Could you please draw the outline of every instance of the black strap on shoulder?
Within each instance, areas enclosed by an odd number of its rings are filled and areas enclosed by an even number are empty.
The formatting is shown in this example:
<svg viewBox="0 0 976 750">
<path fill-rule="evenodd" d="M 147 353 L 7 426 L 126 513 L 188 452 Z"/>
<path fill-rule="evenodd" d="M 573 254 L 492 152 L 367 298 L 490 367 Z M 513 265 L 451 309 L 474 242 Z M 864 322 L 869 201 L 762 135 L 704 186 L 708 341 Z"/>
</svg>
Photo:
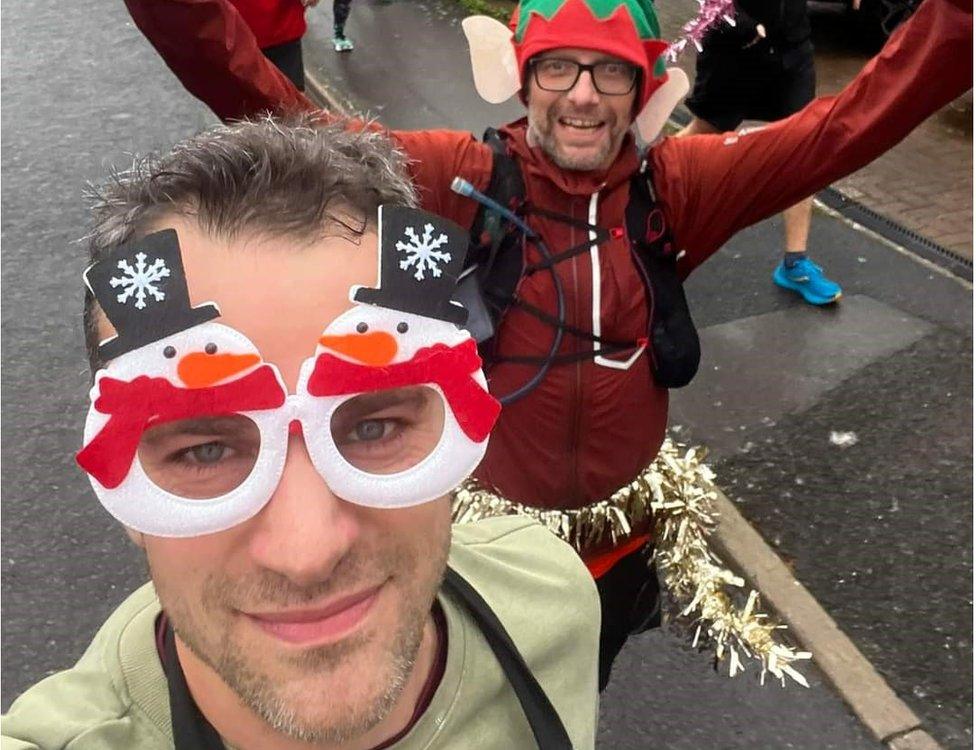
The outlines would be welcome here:
<svg viewBox="0 0 976 750">
<path fill-rule="evenodd" d="M 628 203 L 625 210 L 625 219 L 629 237 L 640 245 L 642 255 L 652 254 L 661 257 L 666 242 L 670 239 L 662 212 L 656 211 L 657 203 L 645 159 L 638 171 L 631 177 Z"/>
<path fill-rule="evenodd" d="M 503 625 L 489 606 L 476 590 L 454 570 L 447 568 L 445 576 L 445 586 L 462 600 L 476 621 L 510 683 L 521 705 L 540 750 L 572 750 L 572 745 L 567 732 L 557 712 L 522 657 Z"/>
<path fill-rule="evenodd" d="M 163 666 L 167 678 L 174 746 L 178 750 L 225 750 L 219 734 L 201 712 L 194 701 L 187 686 L 183 669 L 179 662 L 175 646 L 175 638 L 172 626 L 167 622 L 163 638 Z"/>
<path fill-rule="evenodd" d="M 473 586 L 451 568 L 446 568 L 444 586 L 463 603 L 480 629 L 513 689 L 520 703 L 540 750 L 572 750 L 572 745 L 567 732 L 557 712 L 527 665 L 502 624 L 489 606 Z M 190 693 L 176 652 L 174 631 L 167 622 L 163 639 L 163 665 L 167 679 L 171 712 L 171 723 L 176 750 L 223 750 L 224 746 L 218 733 L 198 708 Z"/>
<path fill-rule="evenodd" d="M 494 347 L 494 334 L 499 321 L 510 305 L 512 295 L 523 273 L 523 238 L 519 229 L 498 213 L 479 202 L 469 233 L 469 247 L 465 263 L 465 272 L 459 287 L 458 299 L 469 311 L 468 327 L 478 342 L 481 355 L 486 361 Z M 507 142 L 498 130 L 490 128 L 484 133 L 484 142 L 492 151 L 491 177 L 485 193 L 496 202 L 517 214 L 525 202 L 525 186 L 520 167 L 515 157 L 509 153 Z"/>
<path fill-rule="evenodd" d="M 657 203 L 648 169 L 646 159 L 631 181 L 630 196 L 625 215 L 635 265 L 643 279 L 648 301 L 648 349 L 653 378 L 660 387 L 677 388 L 688 384 L 696 374 L 700 361 L 700 343 L 690 312 L 677 265 L 677 253 L 662 209 Z"/>
<path fill-rule="evenodd" d="M 469 309 L 482 309 L 485 324 L 478 327 L 479 352 L 487 366 L 503 362 L 539 366 L 539 371 L 525 386 L 499 398 L 504 405 L 519 399 L 536 387 L 550 367 L 645 348 L 652 374 L 658 386 L 675 389 L 689 383 L 696 373 L 700 358 L 700 346 L 677 267 L 677 254 L 662 208 L 657 202 L 646 157 L 631 179 L 625 215 L 626 231 L 635 268 L 644 285 L 648 311 L 648 334 L 628 342 L 608 340 L 566 323 L 564 296 L 554 267 L 612 239 L 623 228 L 608 229 L 555 211 L 532 205 L 525 194 L 525 186 L 516 157 L 510 151 L 503 135 L 490 128 L 483 139 L 494 155 L 488 195 L 522 217 L 533 215 L 586 231 L 588 238 L 554 254 L 545 248 L 540 237 L 524 238 L 512 222 L 483 206 L 479 208 L 470 236 L 468 287 L 475 287 Z M 544 356 L 508 356 L 498 350 L 494 334 L 501 320 L 514 305 L 552 326 L 555 332 L 550 351 Z M 521 301 L 515 292 L 521 279 L 546 270 L 553 276 L 558 314 L 554 315 Z M 557 353 L 564 333 L 600 346 L 582 352 Z M 530 263 L 525 261 L 524 242 L 535 241 L 542 257 Z"/>
<path fill-rule="evenodd" d="M 478 265 L 483 281 L 494 275 L 502 274 L 501 286 L 507 286 L 511 264 L 519 273 L 521 269 L 521 253 L 518 254 L 518 263 L 502 263 L 502 268 L 496 268 L 501 249 L 518 245 L 520 237 L 497 213 L 480 204 L 470 230 L 471 253 L 465 262 L 467 266 Z M 489 127 L 484 134 L 483 141 L 492 150 L 492 172 L 486 194 L 498 203 L 516 212 L 525 200 L 525 184 L 519 165 L 514 157 L 509 153 L 507 144 L 499 131 Z"/>
</svg>

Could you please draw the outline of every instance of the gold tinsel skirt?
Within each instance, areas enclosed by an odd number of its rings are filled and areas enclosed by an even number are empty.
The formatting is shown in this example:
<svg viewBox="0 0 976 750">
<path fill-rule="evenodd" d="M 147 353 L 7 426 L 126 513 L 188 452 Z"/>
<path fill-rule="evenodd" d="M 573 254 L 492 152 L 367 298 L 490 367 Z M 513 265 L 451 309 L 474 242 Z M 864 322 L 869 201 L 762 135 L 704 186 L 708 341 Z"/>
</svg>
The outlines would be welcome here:
<svg viewBox="0 0 976 750">
<path fill-rule="evenodd" d="M 693 645 L 697 646 L 703 635 L 712 642 L 718 662 L 728 656 L 730 677 L 744 671 L 741 655 L 760 662 L 762 681 L 768 671 L 784 683 L 786 676 L 807 687 L 807 681 L 790 663 L 812 657 L 809 653 L 798 651 L 774 638 L 774 631 L 784 629 L 759 610 L 759 594 L 754 590 L 744 595 L 744 580 L 732 573 L 709 547 L 708 540 L 716 525 L 714 473 L 703 463 L 704 449 L 679 446 L 666 439 L 653 463 L 634 480 L 607 499 L 579 509 L 569 510 L 543 509 L 518 504 L 491 492 L 469 478 L 453 495 L 453 522 L 464 523 L 501 515 L 525 515 L 535 519 L 582 554 L 608 541 L 615 544 L 626 540 L 634 527 L 643 527 L 653 521 L 654 561 L 663 584 L 680 609 L 679 618 L 689 624 Z M 741 606 L 736 603 L 736 589 L 746 601 Z"/>
</svg>

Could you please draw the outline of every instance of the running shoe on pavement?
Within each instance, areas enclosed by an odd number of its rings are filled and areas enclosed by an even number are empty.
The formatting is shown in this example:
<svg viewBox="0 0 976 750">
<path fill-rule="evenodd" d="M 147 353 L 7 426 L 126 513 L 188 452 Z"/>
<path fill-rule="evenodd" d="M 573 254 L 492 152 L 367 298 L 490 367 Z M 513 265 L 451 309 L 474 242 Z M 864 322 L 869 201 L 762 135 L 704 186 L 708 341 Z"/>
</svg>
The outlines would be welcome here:
<svg viewBox="0 0 976 750">
<path fill-rule="evenodd" d="M 777 266 L 773 274 L 773 280 L 780 287 L 794 291 L 801 295 L 809 303 L 815 305 L 825 305 L 836 301 L 841 297 L 842 291 L 840 286 L 823 275 L 823 269 L 808 259 L 803 258 L 788 268 L 784 261 Z"/>
</svg>

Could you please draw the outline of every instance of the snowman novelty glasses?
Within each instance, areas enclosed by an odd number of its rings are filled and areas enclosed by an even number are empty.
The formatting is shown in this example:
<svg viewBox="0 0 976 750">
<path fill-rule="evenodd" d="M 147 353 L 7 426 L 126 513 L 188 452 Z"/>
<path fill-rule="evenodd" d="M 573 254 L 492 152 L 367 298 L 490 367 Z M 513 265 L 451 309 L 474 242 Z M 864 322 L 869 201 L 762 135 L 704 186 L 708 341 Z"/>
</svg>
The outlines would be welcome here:
<svg viewBox="0 0 976 750">
<path fill-rule="evenodd" d="M 273 497 L 284 468 L 291 434 L 300 431 L 313 466 L 335 495 L 351 503 L 378 508 L 406 507 L 439 498 L 457 486 L 480 462 L 500 407 L 488 392 L 474 340 L 458 326 L 465 312 L 449 300 L 457 275 L 433 277 L 437 284 L 422 285 L 418 270 L 389 258 L 390 224 L 400 230 L 413 226 L 435 238 L 455 239 L 441 256 L 463 256 L 467 237 L 459 227 L 423 212 L 395 207 L 380 207 L 380 289 L 352 288 L 350 296 L 357 304 L 327 325 L 312 356 L 303 362 L 294 393 L 290 394 L 276 366 L 263 361 L 255 345 L 240 332 L 213 320 L 219 313 L 214 305 L 190 306 L 175 231 L 165 230 L 122 247 L 86 271 L 86 282 L 119 334 L 100 347 L 104 357 L 114 357 L 96 375 L 82 448 L 77 457 L 103 506 L 125 526 L 156 536 L 187 537 L 225 530 L 254 516 Z M 139 277 L 137 286 L 111 282 Z"/>
</svg>

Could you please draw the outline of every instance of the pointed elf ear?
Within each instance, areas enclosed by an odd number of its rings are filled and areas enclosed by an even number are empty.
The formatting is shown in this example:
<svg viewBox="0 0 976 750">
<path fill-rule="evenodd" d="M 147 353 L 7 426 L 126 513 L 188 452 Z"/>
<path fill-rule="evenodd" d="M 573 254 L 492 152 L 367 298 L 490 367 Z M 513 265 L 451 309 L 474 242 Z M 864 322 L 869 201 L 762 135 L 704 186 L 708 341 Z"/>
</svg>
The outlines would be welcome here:
<svg viewBox="0 0 976 750">
<path fill-rule="evenodd" d="M 462 28 L 467 38 L 475 87 L 479 95 L 488 102 L 494 104 L 502 103 L 520 90 L 520 77 L 514 48 L 511 41 L 513 32 L 501 22 L 486 16 L 469 16 L 462 21 Z"/>
<path fill-rule="evenodd" d="M 643 141 L 650 144 L 655 140 L 674 109 L 687 93 L 690 87 L 687 75 L 679 68 L 668 68 L 666 82 L 656 89 L 645 106 L 635 119 L 635 126 Z"/>
</svg>

